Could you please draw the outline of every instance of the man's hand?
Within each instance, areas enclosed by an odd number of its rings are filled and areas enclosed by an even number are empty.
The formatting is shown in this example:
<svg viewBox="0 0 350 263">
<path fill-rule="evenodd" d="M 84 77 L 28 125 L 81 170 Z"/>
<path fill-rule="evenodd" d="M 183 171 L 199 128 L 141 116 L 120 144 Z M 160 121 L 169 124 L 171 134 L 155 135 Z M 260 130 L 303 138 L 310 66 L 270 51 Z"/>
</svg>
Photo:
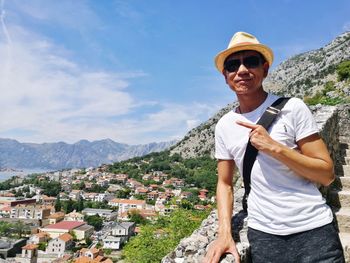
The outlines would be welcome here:
<svg viewBox="0 0 350 263">
<path fill-rule="evenodd" d="M 275 148 L 279 146 L 279 143 L 272 139 L 266 130 L 262 125 L 258 125 L 240 121 L 235 122 L 241 126 L 242 126 L 252 130 L 251 131 L 249 135 L 251 143 L 257 150 L 267 153 L 274 151 Z"/>
<path fill-rule="evenodd" d="M 220 238 L 220 237 L 214 241 L 210 244 L 206 255 L 203 261 L 203 263 L 218 263 L 222 255 L 226 253 L 230 253 L 234 256 L 235 260 L 235 263 L 240 263 L 240 257 L 235 244 L 235 243 L 231 236 L 231 238 Z"/>
</svg>

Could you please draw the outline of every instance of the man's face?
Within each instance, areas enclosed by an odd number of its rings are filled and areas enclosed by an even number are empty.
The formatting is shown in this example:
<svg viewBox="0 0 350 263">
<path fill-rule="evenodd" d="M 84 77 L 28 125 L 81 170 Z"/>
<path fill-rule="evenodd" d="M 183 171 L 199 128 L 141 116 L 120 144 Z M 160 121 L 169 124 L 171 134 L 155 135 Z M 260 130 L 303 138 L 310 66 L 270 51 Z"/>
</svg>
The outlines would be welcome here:
<svg viewBox="0 0 350 263">
<path fill-rule="evenodd" d="M 226 82 L 230 87 L 238 95 L 244 95 L 253 94 L 261 89 L 263 80 L 267 75 L 269 66 L 267 62 L 263 63 L 261 56 L 258 52 L 254 51 L 242 51 L 231 55 L 226 59 L 225 64 L 226 66 L 223 72 Z"/>
</svg>

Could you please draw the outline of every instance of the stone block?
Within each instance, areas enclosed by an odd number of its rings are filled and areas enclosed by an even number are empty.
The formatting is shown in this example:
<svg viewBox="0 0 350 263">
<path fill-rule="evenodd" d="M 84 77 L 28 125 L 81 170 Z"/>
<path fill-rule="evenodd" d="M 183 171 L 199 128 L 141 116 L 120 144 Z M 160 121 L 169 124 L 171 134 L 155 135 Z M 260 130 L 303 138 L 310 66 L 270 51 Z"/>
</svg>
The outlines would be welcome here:
<svg viewBox="0 0 350 263">
<path fill-rule="evenodd" d="M 344 177 L 350 177 L 350 165 L 344 165 L 343 164 L 342 169 L 343 167 Z"/>
<path fill-rule="evenodd" d="M 345 190 L 350 190 L 350 177 L 339 177 L 338 179 L 340 180 L 342 189 Z"/>
<path fill-rule="evenodd" d="M 338 207 L 336 208 L 345 207 L 350 207 L 350 191 L 344 190 L 338 191 L 340 190 L 331 190 L 329 194 L 329 202 L 332 207 Z"/>
<path fill-rule="evenodd" d="M 344 251 L 345 261 L 346 263 L 350 262 L 350 234 L 348 233 L 341 233 L 339 234 L 340 238 Z"/>
<path fill-rule="evenodd" d="M 339 231 L 343 233 L 349 233 L 350 235 L 350 208 L 341 208 L 340 210 L 335 213 L 337 220 Z"/>
</svg>

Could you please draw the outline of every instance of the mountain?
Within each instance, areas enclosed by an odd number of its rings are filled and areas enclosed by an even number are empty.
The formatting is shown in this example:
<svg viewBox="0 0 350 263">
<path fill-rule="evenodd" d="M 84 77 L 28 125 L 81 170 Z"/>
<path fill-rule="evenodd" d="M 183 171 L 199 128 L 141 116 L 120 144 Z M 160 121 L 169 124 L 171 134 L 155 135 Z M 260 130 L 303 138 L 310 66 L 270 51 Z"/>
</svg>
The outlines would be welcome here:
<svg viewBox="0 0 350 263">
<path fill-rule="evenodd" d="M 0 139 L 0 167 L 19 168 L 33 168 L 52 169 L 56 170 L 69 168 L 92 167 L 96 167 L 102 164 L 108 164 L 117 161 L 123 160 L 157 151 L 161 151 L 166 149 L 175 143 L 175 141 L 157 143 L 153 143 L 142 145 L 130 145 L 118 143 L 108 139 L 90 142 L 85 139 L 73 144 L 68 144 L 63 142 L 38 144 L 32 143 L 21 143 L 15 140 L 7 139 Z"/>
<path fill-rule="evenodd" d="M 305 96 L 309 96 L 322 89 L 326 83 L 331 81 L 335 83 L 336 90 L 339 96 L 345 95 L 349 96 L 349 85 L 346 81 L 340 82 L 337 80 L 336 67 L 343 61 L 350 61 L 350 32 L 345 32 L 324 47 L 297 55 L 292 57 L 279 65 L 274 71 L 270 72 L 264 83 L 264 87 L 268 90 L 273 91 L 288 96 L 294 96 L 302 98 Z"/>
<path fill-rule="evenodd" d="M 264 82 L 264 89 L 279 94 L 286 96 L 292 96 L 302 98 L 315 95 L 319 91 L 324 90 L 327 85 L 331 83 L 332 89 L 325 96 L 340 98 L 349 100 L 350 96 L 350 88 L 349 81 L 338 81 L 337 76 L 336 69 L 339 64 L 344 61 L 350 61 L 350 32 L 345 32 L 324 47 L 294 56 L 277 66 L 275 70 L 271 71 Z M 184 138 L 171 148 L 171 154 L 178 153 L 185 158 L 195 157 L 206 154 L 214 155 L 214 134 L 215 126 L 220 117 L 232 109 L 236 103 L 232 103 L 223 108 L 211 118 L 189 132 Z"/>
</svg>

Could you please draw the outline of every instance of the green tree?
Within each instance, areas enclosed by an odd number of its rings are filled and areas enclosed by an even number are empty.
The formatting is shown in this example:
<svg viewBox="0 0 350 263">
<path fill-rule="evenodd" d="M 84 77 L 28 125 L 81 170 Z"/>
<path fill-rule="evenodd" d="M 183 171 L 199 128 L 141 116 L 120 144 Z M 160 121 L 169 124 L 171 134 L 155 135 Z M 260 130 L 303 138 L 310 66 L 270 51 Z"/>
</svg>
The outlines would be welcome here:
<svg viewBox="0 0 350 263">
<path fill-rule="evenodd" d="M 148 221 L 147 219 L 143 218 L 138 210 L 129 210 L 128 212 L 128 216 L 130 220 L 130 221 L 134 222 L 139 225 L 141 224 L 142 225 L 147 223 Z"/>
<path fill-rule="evenodd" d="M 18 238 L 22 238 L 25 234 L 26 235 L 30 233 L 30 229 L 28 225 L 19 220 L 17 222 L 11 225 L 11 230 L 12 228 L 13 234 L 15 234 Z"/>
<path fill-rule="evenodd" d="M 9 234 L 10 234 L 12 230 L 11 231 L 12 224 L 8 222 L 2 221 L 0 221 L 0 236 L 9 236 Z"/>
<path fill-rule="evenodd" d="M 338 80 L 341 81 L 345 80 L 350 78 L 350 60 L 346 61 L 344 61 L 340 63 L 337 67 L 336 71 L 338 76 Z"/>
<path fill-rule="evenodd" d="M 77 205 L 77 209 L 75 209 L 79 212 L 83 210 L 84 210 L 85 206 L 84 208 L 84 202 L 83 198 L 80 198 Z"/>
<path fill-rule="evenodd" d="M 48 244 L 47 242 L 40 242 L 38 245 L 38 249 L 44 251 L 45 251 Z"/>
<path fill-rule="evenodd" d="M 95 232 L 96 231 L 102 230 L 101 229 L 103 225 L 103 220 L 100 216 L 96 214 L 96 215 L 89 216 L 85 216 L 84 219 L 88 224 L 93 226 L 95 228 Z"/>
<path fill-rule="evenodd" d="M 123 249 L 123 255 L 127 262 L 140 262 L 147 263 L 160 262 L 165 255 L 175 248 L 182 238 L 190 235 L 200 224 L 202 220 L 208 216 L 208 211 L 199 212 L 188 210 L 180 209 L 175 211 L 168 217 L 159 217 L 156 223 L 141 226 L 141 230 L 140 234 L 130 240 Z"/>
<path fill-rule="evenodd" d="M 60 195 L 57 195 L 57 196 L 54 207 L 55 207 L 55 211 L 57 212 L 61 211 L 62 207 L 62 205 L 60 199 Z"/>
<path fill-rule="evenodd" d="M 73 211 L 74 209 L 74 201 L 71 199 L 70 199 L 64 203 L 63 208 L 65 213 L 67 214 Z"/>
</svg>

